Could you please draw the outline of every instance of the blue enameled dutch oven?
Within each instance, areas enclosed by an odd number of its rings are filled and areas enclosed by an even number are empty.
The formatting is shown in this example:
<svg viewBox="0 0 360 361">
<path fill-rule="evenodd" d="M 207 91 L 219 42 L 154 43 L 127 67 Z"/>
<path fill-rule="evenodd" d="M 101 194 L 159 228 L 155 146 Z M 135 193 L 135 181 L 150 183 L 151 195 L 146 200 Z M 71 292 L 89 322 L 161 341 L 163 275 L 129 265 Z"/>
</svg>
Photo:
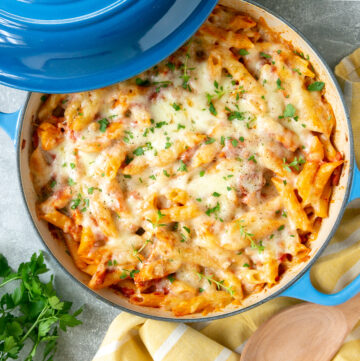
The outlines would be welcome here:
<svg viewBox="0 0 360 361">
<path fill-rule="evenodd" d="M 11 114 L 0 114 L 0 124 L 15 142 L 17 153 L 17 163 L 20 183 L 26 205 L 35 227 L 47 248 L 64 269 L 86 289 L 104 301 L 123 310 L 137 315 L 161 320 L 189 322 L 211 320 L 236 314 L 247 310 L 278 296 L 289 296 L 325 305 L 334 305 L 344 302 L 357 293 L 360 288 L 360 275 L 342 291 L 335 294 L 329 295 L 318 292 L 312 285 L 310 279 L 310 268 L 314 263 L 331 239 L 340 221 L 347 204 L 356 198 L 360 198 L 360 173 L 355 164 L 352 130 L 345 103 L 338 85 L 333 74 L 319 54 L 307 40 L 292 26 L 275 14 L 251 1 L 237 0 L 221 0 L 222 4 L 230 6 L 247 13 L 256 19 L 264 18 L 268 25 L 276 31 L 280 32 L 284 38 L 292 42 L 294 46 L 309 55 L 311 61 L 318 74 L 319 78 L 326 83 L 326 98 L 333 108 L 337 121 L 334 137 L 335 146 L 343 153 L 345 163 L 339 183 L 334 190 L 329 211 L 329 217 L 323 220 L 317 239 L 313 242 L 309 260 L 298 265 L 284 274 L 279 284 L 271 288 L 250 296 L 246 298 L 241 306 L 230 305 L 222 311 L 212 313 L 205 316 L 198 314 L 175 318 L 171 313 L 158 309 L 146 308 L 131 304 L 123 297 L 107 289 L 96 291 L 91 290 L 87 287 L 88 277 L 76 268 L 70 256 L 66 253 L 64 244 L 52 237 L 45 222 L 37 219 L 35 209 L 36 196 L 31 182 L 28 162 L 31 149 L 32 125 L 32 120 L 35 116 L 41 101 L 41 93 L 33 93 L 29 95 L 25 105 L 19 112 Z M 54 84 L 54 91 L 67 91 L 66 82 L 60 81 Z M 137 15 L 136 19 L 137 23 L 145 22 L 144 16 Z M 140 67 L 129 72 L 130 76 L 144 67 Z M 71 90 L 77 89 L 73 83 Z M 109 72 L 106 76 L 108 80 L 111 73 Z"/>
</svg>

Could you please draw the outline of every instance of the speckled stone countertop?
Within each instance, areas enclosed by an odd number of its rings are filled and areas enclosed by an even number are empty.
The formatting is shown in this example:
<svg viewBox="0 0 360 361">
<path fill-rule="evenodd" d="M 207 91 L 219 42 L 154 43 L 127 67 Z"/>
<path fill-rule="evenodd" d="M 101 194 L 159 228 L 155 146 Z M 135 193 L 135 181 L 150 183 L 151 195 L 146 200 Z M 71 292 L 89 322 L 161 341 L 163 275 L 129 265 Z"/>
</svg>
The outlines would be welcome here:
<svg viewBox="0 0 360 361">
<path fill-rule="evenodd" d="M 300 30 L 314 45 L 332 68 L 346 55 L 360 46 L 360 0 L 256 0 L 281 15 Z M 31 256 L 33 252 L 43 249 L 42 244 L 31 223 L 21 197 L 17 176 L 14 146 L 8 136 L 0 129 L 0 187 L 2 196 L 0 198 L 0 252 L 4 253 L 14 267 Z M 65 299 L 74 301 L 75 307 L 84 304 L 84 311 L 81 317 L 84 323 L 82 326 L 70 330 L 59 338 L 59 348 L 54 360 L 75 361 L 86 361 L 91 360 L 100 344 L 109 324 L 120 311 L 103 303 L 88 293 L 68 276 L 48 254 L 46 260 L 55 276 L 55 284 L 60 295 Z M 17 110 L 23 102 L 27 93 L 14 90 L 0 86 L 0 111 L 9 112 Z"/>
</svg>

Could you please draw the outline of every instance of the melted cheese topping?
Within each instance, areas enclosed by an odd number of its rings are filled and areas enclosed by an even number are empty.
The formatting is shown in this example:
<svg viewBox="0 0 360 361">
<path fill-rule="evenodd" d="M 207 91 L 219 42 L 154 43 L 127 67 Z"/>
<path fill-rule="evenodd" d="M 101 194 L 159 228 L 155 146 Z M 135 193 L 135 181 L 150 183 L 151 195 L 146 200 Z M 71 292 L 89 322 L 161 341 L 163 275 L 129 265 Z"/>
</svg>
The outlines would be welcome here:
<svg viewBox="0 0 360 361">
<path fill-rule="evenodd" d="M 40 122 L 53 124 L 55 135 L 38 128 L 40 143 L 31 160 L 34 183 L 39 194 L 46 195 L 47 200 L 39 205 L 43 218 L 61 228 L 71 236 L 68 244 L 79 267 L 92 276 L 90 287 L 116 286 L 136 304 L 170 309 L 177 315 L 218 309 L 231 302 L 239 302 L 251 293 L 276 283 L 292 263 L 305 260 L 309 249 L 309 232 L 320 223 L 310 202 L 305 213 L 295 192 L 294 197 L 311 228 L 299 230 L 299 223 L 272 179 L 277 178 L 284 189 L 295 189 L 304 164 L 314 155 L 312 145 L 319 134 L 329 140 L 333 126 L 332 112 L 319 91 L 308 91 L 305 85 L 315 81 L 308 61 L 295 54 L 288 44 L 281 42 L 264 26 L 257 24 L 250 18 L 218 6 L 207 23 L 189 42 L 162 63 L 133 79 L 96 91 L 47 98 L 39 113 Z M 68 223 L 63 224 L 48 215 L 55 211 L 67 217 Z M 213 54 L 219 52 L 220 73 L 210 61 Z M 250 41 L 250 46 L 237 46 L 237 35 Z M 42 158 L 51 172 L 38 171 Z M 325 162 L 331 160 L 323 155 L 318 161 Z"/>
</svg>

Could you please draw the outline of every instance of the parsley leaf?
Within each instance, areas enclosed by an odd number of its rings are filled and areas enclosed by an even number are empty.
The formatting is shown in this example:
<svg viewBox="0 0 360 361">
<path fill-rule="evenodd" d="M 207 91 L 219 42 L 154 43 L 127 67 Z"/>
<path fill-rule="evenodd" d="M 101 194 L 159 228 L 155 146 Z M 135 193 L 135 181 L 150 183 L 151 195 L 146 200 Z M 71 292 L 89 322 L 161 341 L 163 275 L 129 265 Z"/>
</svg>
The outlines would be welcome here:
<svg viewBox="0 0 360 361">
<path fill-rule="evenodd" d="M 228 113 L 228 120 L 231 121 L 235 119 L 239 120 L 243 120 L 245 119 L 244 114 L 243 112 L 235 111 L 230 111 L 232 112 Z"/>
<path fill-rule="evenodd" d="M 179 111 L 181 108 L 182 107 L 178 104 L 174 102 L 172 105 L 173 108 L 177 111 Z"/>
<path fill-rule="evenodd" d="M 144 80 L 140 78 L 136 78 L 135 81 L 137 85 L 145 87 L 150 85 L 150 81 L 147 79 Z"/>
<path fill-rule="evenodd" d="M 208 137 L 205 141 L 205 144 L 211 144 L 215 142 L 215 138 Z"/>
<path fill-rule="evenodd" d="M 174 71 L 175 70 L 175 66 L 172 62 L 168 62 L 167 64 L 166 62 L 166 66 L 170 69 L 168 70 Z"/>
<path fill-rule="evenodd" d="M 286 158 L 283 158 L 283 168 L 289 172 L 293 171 L 291 169 L 292 166 L 296 171 L 299 171 L 299 165 L 301 165 L 305 163 L 306 162 L 304 158 L 301 156 L 300 156 L 297 158 L 296 156 L 292 162 L 288 163 L 287 162 Z"/>
<path fill-rule="evenodd" d="M 309 85 L 307 89 L 310 91 L 321 91 L 323 88 L 325 84 L 324 82 L 319 81 L 315 81 L 315 82 Z"/>
<path fill-rule="evenodd" d="M 244 56 L 249 54 L 249 52 L 245 49 L 239 49 L 238 53 L 240 54 L 238 55 Z"/>
<path fill-rule="evenodd" d="M 108 120 L 105 118 L 99 120 L 96 122 L 98 122 L 100 126 L 99 128 L 100 132 L 104 133 L 109 125 L 110 124 Z"/>
<path fill-rule="evenodd" d="M 209 104 L 209 109 L 210 113 L 214 115 L 215 116 L 217 115 L 217 111 L 213 104 L 212 100 Z"/>
<path fill-rule="evenodd" d="M 287 104 L 284 111 L 283 116 L 284 117 L 291 117 L 295 116 L 296 109 L 295 108 L 292 104 Z"/>
<path fill-rule="evenodd" d="M 271 55 L 267 54 L 263 52 L 260 52 L 260 56 L 265 58 L 269 58 L 267 59 L 271 58 Z"/>
<path fill-rule="evenodd" d="M 144 150 L 142 146 L 141 146 L 137 148 L 133 151 L 133 154 L 137 156 L 144 155 Z"/>
<path fill-rule="evenodd" d="M 179 166 L 178 171 L 183 171 L 187 172 L 187 167 L 185 163 L 181 160 L 180 161 L 180 168 Z"/>
</svg>

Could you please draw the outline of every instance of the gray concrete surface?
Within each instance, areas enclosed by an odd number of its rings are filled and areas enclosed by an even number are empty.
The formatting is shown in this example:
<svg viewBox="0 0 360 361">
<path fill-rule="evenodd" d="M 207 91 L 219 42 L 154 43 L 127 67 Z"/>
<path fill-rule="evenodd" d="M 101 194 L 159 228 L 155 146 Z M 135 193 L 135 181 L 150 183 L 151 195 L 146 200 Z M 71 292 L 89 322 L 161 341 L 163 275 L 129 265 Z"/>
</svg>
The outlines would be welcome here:
<svg viewBox="0 0 360 361">
<path fill-rule="evenodd" d="M 360 46 L 360 1 L 314 0 L 259 0 L 257 1 L 281 15 L 303 32 L 319 50 L 329 64 L 333 68 L 341 58 Z M 40 240 L 32 227 L 21 198 L 16 173 L 15 151 L 12 142 L 4 132 L 0 130 L 0 187 L 1 191 L 0 204 L 0 251 L 6 255 L 13 266 L 29 258 L 32 253 L 43 248 Z M 54 360 L 69 361 L 84 361 L 91 360 L 97 349 L 112 319 L 120 312 L 116 309 L 106 305 L 89 294 L 72 280 L 48 255 L 47 261 L 56 277 L 55 281 L 58 292 L 64 299 L 71 300 L 78 306 L 84 303 L 85 309 L 81 317 L 84 323 L 82 326 L 69 330 L 66 334 L 62 333 L 59 342 L 59 350 Z M 23 102 L 25 93 L 16 91 L 0 86 L 0 111 L 10 112 L 16 110 Z"/>
</svg>

